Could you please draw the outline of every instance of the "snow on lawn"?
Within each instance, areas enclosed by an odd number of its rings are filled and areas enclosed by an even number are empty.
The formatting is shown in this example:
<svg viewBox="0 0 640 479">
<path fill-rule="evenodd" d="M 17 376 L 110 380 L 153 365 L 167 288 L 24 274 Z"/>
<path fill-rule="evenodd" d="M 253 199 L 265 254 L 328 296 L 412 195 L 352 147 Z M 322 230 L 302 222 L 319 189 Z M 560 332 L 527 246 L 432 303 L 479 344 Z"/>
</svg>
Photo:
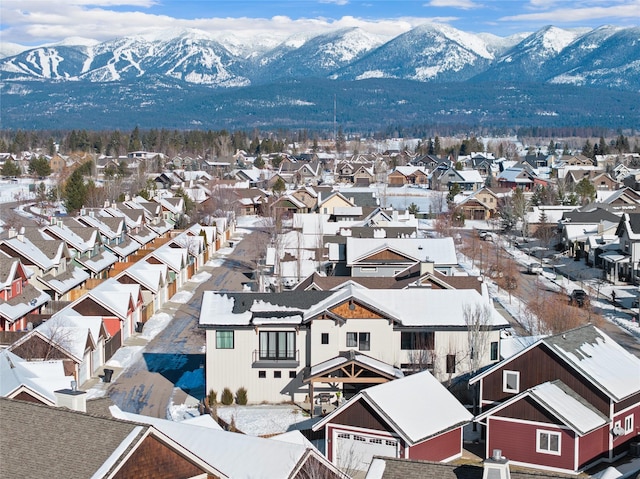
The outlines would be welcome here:
<svg viewBox="0 0 640 479">
<path fill-rule="evenodd" d="M 191 291 L 180 291 L 171 297 L 170 301 L 172 302 L 185 304 L 186 303 L 191 299 L 195 292 Z"/>
<path fill-rule="evenodd" d="M 204 387 L 205 382 L 204 379 L 204 368 L 200 368 L 193 371 L 187 371 L 183 373 L 183 374 L 176 383 L 176 387 L 182 388 L 184 390 L 191 390 Z"/>
<path fill-rule="evenodd" d="M 190 281 L 199 283 L 204 282 L 210 279 L 212 275 L 210 274 L 212 273 L 205 272 L 201 272 L 191 277 Z"/>
<path fill-rule="evenodd" d="M 143 339 L 150 340 L 156 337 L 168 324 L 172 318 L 169 314 L 160 312 L 151 316 L 148 321 L 144 324 L 143 331 L 139 336 Z"/>
<path fill-rule="evenodd" d="M 233 405 L 235 406 L 218 406 L 217 410 L 218 416 L 226 422 L 230 423 L 233 416 L 235 422 L 236 428 L 246 434 L 254 436 L 261 436 L 282 433 L 291 430 L 303 428 L 306 429 L 311 427 L 309 424 L 309 416 L 296 406 L 281 405 L 283 406 L 266 405 L 244 406 Z M 304 426 L 300 423 L 305 423 Z"/>
<path fill-rule="evenodd" d="M 127 346 L 119 348 L 116 352 L 106 363 L 107 366 L 117 367 L 121 368 L 125 368 L 129 366 L 135 362 L 141 354 L 144 346 Z"/>
</svg>

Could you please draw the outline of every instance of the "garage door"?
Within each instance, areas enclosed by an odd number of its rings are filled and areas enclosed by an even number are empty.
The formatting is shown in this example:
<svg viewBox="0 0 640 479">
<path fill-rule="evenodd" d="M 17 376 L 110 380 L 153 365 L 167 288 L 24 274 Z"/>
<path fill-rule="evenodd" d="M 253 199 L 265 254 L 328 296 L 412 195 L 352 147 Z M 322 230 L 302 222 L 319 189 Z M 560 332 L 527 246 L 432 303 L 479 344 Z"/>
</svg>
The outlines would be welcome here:
<svg viewBox="0 0 640 479">
<path fill-rule="evenodd" d="M 374 455 L 393 457 L 397 457 L 397 451 L 398 445 L 396 440 L 386 439 L 377 437 L 341 432 L 334 433 L 333 452 L 334 464 L 338 467 L 347 470 L 367 471 Z"/>
</svg>

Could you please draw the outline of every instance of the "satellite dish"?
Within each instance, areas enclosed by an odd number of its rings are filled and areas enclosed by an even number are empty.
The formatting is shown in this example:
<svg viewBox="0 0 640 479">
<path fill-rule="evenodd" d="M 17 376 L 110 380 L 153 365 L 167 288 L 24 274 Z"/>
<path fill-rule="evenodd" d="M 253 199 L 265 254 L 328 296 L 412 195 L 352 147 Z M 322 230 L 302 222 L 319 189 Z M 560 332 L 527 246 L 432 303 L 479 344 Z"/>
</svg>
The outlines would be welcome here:
<svg viewBox="0 0 640 479">
<path fill-rule="evenodd" d="M 37 303 L 37 299 L 33 299 L 29 301 L 29 303 L 32 307 L 33 306 Z"/>
<path fill-rule="evenodd" d="M 28 322 L 26 326 L 27 331 L 32 331 L 33 329 L 33 324 L 32 322 Z"/>
</svg>

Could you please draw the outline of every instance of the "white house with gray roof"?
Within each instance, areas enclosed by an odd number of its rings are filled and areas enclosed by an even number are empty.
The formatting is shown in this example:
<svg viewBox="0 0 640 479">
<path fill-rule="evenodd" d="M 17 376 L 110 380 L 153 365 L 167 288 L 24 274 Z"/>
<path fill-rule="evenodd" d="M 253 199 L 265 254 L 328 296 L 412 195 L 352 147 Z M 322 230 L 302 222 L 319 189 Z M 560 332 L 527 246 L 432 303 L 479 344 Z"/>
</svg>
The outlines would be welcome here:
<svg viewBox="0 0 640 479">
<path fill-rule="evenodd" d="M 477 347 L 475 366 L 491 364 L 499 359 L 499 331 L 509 325 L 493 307 L 490 299 L 474 290 L 432 290 L 428 288 L 414 288 L 402 290 L 369 290 L 351 283 L 335 291 L 295 291 L 272 294 L 204 291 L 199 326 L 206 330 L 206 389 L 219 391 L 227 387 L 234 391 L 241 387 L 247 388 L 251 402 L 303 401 L 307 395 L 315 396 L 315 392 L 335 392 L 340 389 L 347 399 L 369 385 L 394 379 L 396 370 L 410 372 L 429 368 L 439 380 L 445 380 L 469 371 L 471 365 L 469 323 L 474 321 L 473 312 L 478 313 L 483 326 L 482 345 Z M 354 367 L 366 370 L 356 376 L 349 371 L 319 371 L 316 366 L 346 354 L 350 351 L 367 356 L 386 365 L 381 367 L 360 360 Z M 336 383 L 335 374 L 342 375 L 340 388 L 329 383 Z"/>
</svg>

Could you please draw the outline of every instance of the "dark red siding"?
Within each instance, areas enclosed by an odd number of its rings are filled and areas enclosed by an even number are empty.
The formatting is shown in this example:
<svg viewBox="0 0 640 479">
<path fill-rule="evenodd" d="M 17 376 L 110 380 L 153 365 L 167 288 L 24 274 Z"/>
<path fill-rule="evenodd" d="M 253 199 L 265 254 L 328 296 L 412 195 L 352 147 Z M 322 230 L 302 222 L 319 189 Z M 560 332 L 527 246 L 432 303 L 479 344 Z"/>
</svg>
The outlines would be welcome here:
<svg viewBox="0 0 640 479">
<path fill-rule="evenodd" d="M 502 455 L 515 462 L 570 470 L 574 470 L 574 436 L 571 431 L 558 429 L 550 425 L 523 424 L 511 421 L 505 421 L 490 417 L 488 422 L 487 443 L 487 450 L 492 452 L 495 448 L 502 450 Z M 561 433 L 561 456 L 536 452 L 537 430 L 542 429 Z"/>
<path fill-rule="evenodd" d="M 640 391 L 638 393 L 618 403 L 614 404 L 614 413 L 618 413 L 618 412 L 626 409 L 633 406 L 640 406 Z"/>
<path fill-rule="evenodd" d="M 608 424 L 582 437 L 578 438 L 579 444 L 579 469 L 593 462 L 602 457 L 608 457 L 608 453 L 610 430 L 610 428 Z"/>
<path fill-rule="evenodd" d="M 387 431 L 390 433 L 394 431 L 392 429 L 387 427 L 385 423 L 372 408 L 361 400 L 360 400 L 350 406 L 344 411 L 332 419 L 332 423 L 377 430 Z"/>
<path fill-rule="evenodd" d="M 432 461 L 442 461 L 456 455 L 461 454 L 462 442 L 461 438 L 462 428 L 457 428 L 448 432 L 441 434 L 409 448 L 409 459 L 425 460 Z"/>
<path fill-rule="evenodd" d="M 503 370 L 520 371 L 520 392 L 548 381 L 559 379 L 581 396 L 605 415 L 609 416 L 609 398 L 570 367 L 563 361 L 559 360 L 543 345 L 539 345 L 522 355 L 508 362 L 502 367 L 495 370 L 482 380 L 482 396 L 481 401 L 494 401 L 501 402 L 514 396 L 516 394 L 503 392 Z"/>
</svg>

